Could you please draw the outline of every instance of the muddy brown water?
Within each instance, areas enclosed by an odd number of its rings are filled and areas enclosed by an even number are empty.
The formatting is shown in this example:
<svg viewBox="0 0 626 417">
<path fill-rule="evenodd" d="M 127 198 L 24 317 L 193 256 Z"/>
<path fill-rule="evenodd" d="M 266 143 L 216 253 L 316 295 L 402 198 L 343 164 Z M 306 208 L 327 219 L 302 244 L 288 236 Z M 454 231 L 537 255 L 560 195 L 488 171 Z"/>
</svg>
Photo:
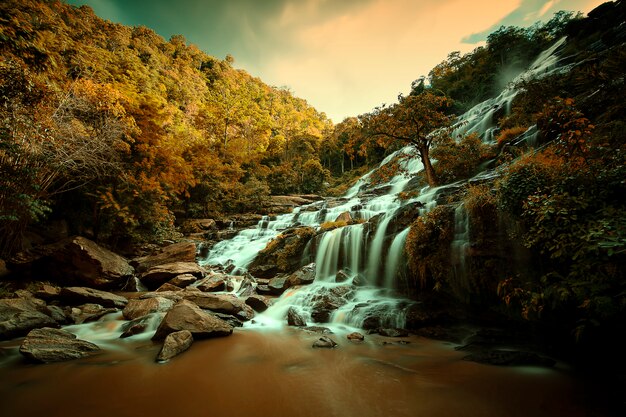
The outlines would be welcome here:
<svg viewBox="0 0 626 417">
<path fill-rule="evenodd" d="M 18 357 L 7 358 L 0 367 L 0 417 L 36 416 L 57 417 L 186 416 L 235 417 L 316 416 L 366 417 L 370 416 L 453 417 L 462 416 L 499 417 L 586 416 L 588 411 L 584 402 L 584 387 L 562 364 L 553 369 L 522 367 L 498 367 L 463 361 L 464 353 L 455 351 L 453 345 L 417 337 L 402 338 L 410 344 L 382 344 L 397 339 L 369 336 L 359 345 L 337 335 L 332 336 L 340 345 L 334 349 L 314 349 L 310 346 L 320 335 L 294 329 L 266 332 L 237 329 L 231 337 L 195 342 L 189 351 L 165 364 L 153 363 L 160 346 L 148 341 L 124 343 L 90 358 L 57 364 L 39 365 L 28 364 Z"/>
</svg>

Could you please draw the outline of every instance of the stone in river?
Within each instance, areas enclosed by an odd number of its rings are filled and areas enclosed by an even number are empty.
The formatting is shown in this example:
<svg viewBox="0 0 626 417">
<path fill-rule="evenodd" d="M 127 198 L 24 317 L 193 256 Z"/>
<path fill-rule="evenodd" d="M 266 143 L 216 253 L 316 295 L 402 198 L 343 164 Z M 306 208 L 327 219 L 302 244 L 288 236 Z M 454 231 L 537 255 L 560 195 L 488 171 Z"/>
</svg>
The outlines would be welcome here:
<svg viewBox="0 0 626 417">
<path fill-rule="evenodd" d="M 20 347 L 20 353 L 30 360 L 44 363 L 64 361 L 85 357 L 90 355 L 100 350 L 98 346 L 92 343 L 78 339 L 72 333 L 59 329 L 45 328 L 31 330 L 28 334 Z"/>
<path fill-rule="evenodd" d="M 337 343 L 329 337 L 324 336 L 319 339 L 313 343 L 312 347 L 315 348 L 333 348 L 337 346 Z"/>
<path fill-rule="evenodd" d="M 167 361 L 185 351 L 190 347 L 193 342 L 193 337 L 191 332 L 187 330 L 182 330 L 168 334 L 161 349 L 156 358 L 157 363 Z"/>
</svg>

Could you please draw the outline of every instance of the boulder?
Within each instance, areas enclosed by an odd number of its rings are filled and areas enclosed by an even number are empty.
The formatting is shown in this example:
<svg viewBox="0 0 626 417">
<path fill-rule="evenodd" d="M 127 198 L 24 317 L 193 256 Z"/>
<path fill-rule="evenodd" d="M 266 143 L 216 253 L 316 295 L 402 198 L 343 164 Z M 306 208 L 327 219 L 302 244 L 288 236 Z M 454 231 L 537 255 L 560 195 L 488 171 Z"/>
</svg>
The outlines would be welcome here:
<svg viewBox="0 0 626 417">
<path fill-rule="evenodd" d="M 255 311 L 260 313 L 266 310 L 271 304 L 268 298 L 260 295 L 252 295 L 245 298 L 245 303 L 249 306 Z"/>
<path fill-rule="evenodd" d="M 34 296 L 45 301 L 57 298 L 60 294 L 62 288 L 49 284 L 43 283 L 35 290 Z"/>
<path fill-rule="evenodd" d="M 152 267 L 141 275 L 141 282 L 149 288 L 156 288 L 179 275 L 189 274 L 201 279 L 206 272 L 204 269 L 194 262 L 172 262 L 174 263 L 163 264 Z"/>
<path fill-rule="evenodd" d="M 289 229 L 270 241 L 264 249 L 260 251 L 248 268 L 249 272 L 255 277 L 270 278 L 274 276 L 278 273 L 292 273 L 298 269 L 302 255 L 307 244 L 316 234 L 315 228 L 310 227 L 301 227 L 299 228 Z"/>
<path fill-rule="evenodd" d="M 238 318 L 233 315 L 215 312 L 211 312 L 211 314 L 223 320 L 229 324 L 234 327 L 241 327 L 243 326 L 243 322 Z"/>
<path fill-rule="evenodd" d="M 228 276 L 224 274 L 220 274 L 216 273 L 209 276 L 203 279 L 196 284 L 195 287 L 204 292 L 211 292 L 226 291 L 226 281 Z"/>
<path fill-rule="evenodd" d="M 258 286 L 257 284 L 256 291 L 257 293 L 263 295 L 271 295 L 273 294 L 273 290 L 267 285 L 265 284 L 259 284 Z"/>
<path fill-rule="evenodd" d="M 64 361 L 85 357 L 90 355 L 100 350 L 99 346 L 83 340 L 77 339 L 75 335 L 63 330 L 45 327 L 40 329 L 35 329 L 29 332 L 19 349 L 21 354 L 30 360 L 44 363 Z"/>
<path fill-rule="evenodd" d="M 268 286 L 270 293 L 274 295 L 279 295 L 283 293 L 290 286 L 288 282 L 289 277 L 285 275 L 281 275 L 274 278 L 270 279 Z"/>
<path fill-rule="evenodd" d="M 158 326 L 165 315 L 165 313 L 152 313 L 126 323 L 121 326 L 122 333 L 119 338 L 125 338 L 150 331 L 158 327 Z"/>
<path fill-rule="evenodd" d="M 344 211 L 346 212 L 342 212 L 340 215 L 339 214 L 335 220 L 335 222 L 344 222 L 348 223 L 352 222 L 353 219 L 349 211 Z"/>
<path fill-rule="evenodd" d="M 120 287 L 133 277 L 134 268 L 128 263 L 126 259 L 100 246 L 91 240 L 78 236 L 74 236 L 53 244 L 40 246 L 18 254 L 11 259 L 9 263 L 10 269 L 21 273 L 37 274 L 51 277 L 61 283 L 73 285 L 80 284 L 96 288 L 105 288 Z"/>
<path fill-rule="evenodd" d="M 302 316 L 292 307 L 291 306 L 288 310 L 287 315 L 287 319 L 288 325 L 293 326 L 303 327 L 307 325 L 306 322 Z"/>
<path fill-rule="evenodd" d="M 195 339 L 224 336 L 232 334 L 233 328 L 231 325 L 213 315 L 206 313 L 193 303 L 186 300 L 182 300 L 169 310 L 161 322 L 153 338 L 155 340 L 163 340 L 168 334 L 182 330 L 189 330 Z"/>
<path fill-rule="evenodd" d="M 189 349 L 193 342 L 193 337 L 191 332 L 187 330 L 183 330 L 171 333 L 166 336 L 164 343 L 156 358 L 156 362 L 165 362 Z"/>
<path fill-rule="evenodd" d="M 316 263 L 311 263 L 302 267 L 295 272 L 290 275 L 287 280 L 287 287 L 295 286 L 300 285 L 306 285 L 310 284 L 315 280 L 316 274 Z"/>
<path fill-rule="evenodd" d="M 358 332 L 354 332 L 347 335 L 347 339 L 354 342 L 360 342 L 364 341 L 365 337 L 364 335 Z"/>
<path fill-rule="evenodd" d="M 335 282 L 340 283 L 345 282 L 349 280 L 351 276 L 351 271 L 350 271 L 346 268 L 347 269 L 342 269 L 337 272 L 335 278 Z"/>
<path fill-rule="evenodd" d="M 56 326 L 57 323 L 50 315 L 43 312 L 46 308 L 44 301 L 34 299 L 0 299 L 0 340 L 5 340 L 25 335 L 33 329 L 52 326 Z"/>
<path fill-rule="evenodd" d="M 169 284 L 176 286 L 180 288 L 184 288 L 196 282 L 198 278 L 190 274 L 183 274 L 178 276 L 169 281 Z"/>
<path fill-rule="evenodd" d="M 125 307 L 123 313 L 124 318 L 128 320 L 133 320 L 152 313 L 168 311 L 174 305 L 174 301 L 166 298 L 157 296 L 157 297 L 145 299 L 131 299 Z"/>
<path fill-rule="evenodd" d="M 59 298 L 65 303 L 69 305 L 78 305 L 88 303 L 92 303 L 107 307 L 124 308 L 128 301 L 127 299 L 121 296 L 108 292 L 85 287 L 67 287 L 62 289 Z"/>
<path fill-rule="evenodd" d="M 76 307 L 74 307 L 69 310 L 69 317 L 74 324 L 80 324 L 88 322 L 93 322 L 98 320 L 104 316 L 104 315 L 118 311 L 118 309 L 112 307 L 106 308 L 101 305 L 93 303 L 87 303 Z"/>
<path fill-rule="evenodd" d="M 315 348 L 333 348 L 337 346 L 337 343 L 333 340 L 326 336 L 324 336 L 319 339 L 313 343 L 312 347 Z"/>
<path fill-rule="evenodd" d="M 346 304 L 348 301 L 339 294 L 337 289 L 342 287 L 336 287 L 338 288 L 326 289 L 320 291 L 312 297 L 313 310 L 311 316 L 314 321 L 318 323 L 323 323 L 328 322 L 332 313 L 340 307 Z"/>
<path fill-rule="evenodd" d="M 333 334 L 333 333 L 329 328 L 321 326 L 305 326 L 304 329 L 311 332 L 322 334 Z"/>
<path fill-rule="evenodd" d="M 215 312 L 233 315 L 244 320 L 248 320 L 253 317 L 254 313 L 250 307 L 241 299 L 231 294 L 222 294 L 200 293 L 184 293 L 184 299 L 192 302 L 203 309 L 210 310 Z"/>
<path fill-rule="evenodd" d="M 163 292 L 176 292 L 181 291 L 184 289 L 170 283 L 165 283 L 156 289 L 156 293 Z"/>
<path fill-rule="evenodd" d="M 143 273 L 156 266 L 180 262 L 195 262 L 196 256 L 196 243 L 192 242 L 181 242 L 169 245 L 161 249 L 161 252 L 151 255 L 133 259 L 131 263 L 134 265 L 139 273 Z"/>
</svg>

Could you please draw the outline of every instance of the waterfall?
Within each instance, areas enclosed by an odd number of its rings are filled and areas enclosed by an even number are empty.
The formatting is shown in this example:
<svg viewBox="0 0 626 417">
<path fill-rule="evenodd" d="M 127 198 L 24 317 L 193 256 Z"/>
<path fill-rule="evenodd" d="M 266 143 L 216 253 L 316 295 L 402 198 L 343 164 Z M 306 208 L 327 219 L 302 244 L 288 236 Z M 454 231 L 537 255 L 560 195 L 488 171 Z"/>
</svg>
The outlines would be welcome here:
<svg viewBox="0 0 626 417">
<path fill-rule="evenodd" d="M 305 205 L 287 214 L 263 218 L 255 228 L 241 231 L 233 238 L 215 244 L 202 264 L 207 266 L 230 263 L 236 266 L 236 271 L 245 271 L 259 251 L 282 232 L 290 228 L 306 226 L 314 228 L 318 234 L 306 244 L 301 260 L 302 266 L 316 260 L 316 279 L 313 284 L 289 290 L 269 309 L 255 318 L 256 326 L 283 326 L 287 312 L 292 306 L 309 324 L 312 320 L 338 326 L 358 327 L 386 326 L 403 327 L 408 301 L 397 298 L 393 293 L 404 254 L 404 245 L 410 229 L 396 221 L 406 210 L 418 206 L 417 215 L 425 215 L 436 207 L 439 196 L 446 195 L 463 186 L 464 182 L 435 187 L 420 187 L 418 173 L 424 168 L 413 147 L 408 146 L 389 155 L 375 168 L 360 178 L 342 197 Z M 563 46 L 565 39 L 561 39 L 538 57 L 528 70 L 521 74 L 496 97 L 480 103 L 459 117 L 453 129 L 453 137 L 460 137 L 469 133 L 476 133 L 487 143 L 493 142 L 497 130 L 496 115 L 509 112 L 517 91 L 513 83 L 521 80 L 541 77 L 560 71 L 566 71 L 568 67 L 558 65 L 557 51 Z M 451 247 L 451 260 L 458 292 L 469 289 L 466 258 L 470 243 L 469 223 L 466 209 L 462 204 L 455 208 L 454 224 L 454 237 Z M 370 181 L 375 171 L 389 163 L 397 164 L 400 168 L 395 176 L 382 184 L 374 184 Z M 334 221 L 344 212 L 350 213 L 351 218 L 368 223 L 355 223 L 323 232 L 322 224 Z M 348 270 L 350 277 L 365 276 L 368 286 L 352 286 L 348 283 L 336 282 L 335 277 L 341 268 Z M 341 301 L 332 314 L 319 314 L 319 302 Z M 515 142 L 523 140 L 532 145 L 537 133 L 536 127 L 532 127 Z M 475 179 L 488 179 L 495 175 L 492 170 L 478 174 Z"/>
</svg>

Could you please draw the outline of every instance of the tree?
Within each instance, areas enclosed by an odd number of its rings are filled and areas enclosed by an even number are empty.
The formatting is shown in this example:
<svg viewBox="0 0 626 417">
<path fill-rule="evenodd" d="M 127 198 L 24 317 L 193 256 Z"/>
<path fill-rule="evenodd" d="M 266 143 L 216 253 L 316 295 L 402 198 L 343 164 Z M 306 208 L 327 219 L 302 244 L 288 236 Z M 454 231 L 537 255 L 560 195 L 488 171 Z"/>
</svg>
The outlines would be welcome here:
<svg viewBox="0 0 626 417">
<path fill-rule="evenodd" d="M 366 133 L 370 137 L 375 138 L 378 144 L 385 147 L 389 146 L 396 140 L 415 147 L 423 164 L 428 184 L 432 186 L 437 185 L 437 178 L 429 157 L 430 149 L 434 141 L 447 132 L 446 128 L 452 124 L 452 116 L 446 114 L 445 109 L 452 105 L 452 100 L 444 96 L 439 96 L 427 90 L 417 95 L 400 96 L 397 104 L 378 107 L 371 113 L 361 116 Z"/>
</svg>

